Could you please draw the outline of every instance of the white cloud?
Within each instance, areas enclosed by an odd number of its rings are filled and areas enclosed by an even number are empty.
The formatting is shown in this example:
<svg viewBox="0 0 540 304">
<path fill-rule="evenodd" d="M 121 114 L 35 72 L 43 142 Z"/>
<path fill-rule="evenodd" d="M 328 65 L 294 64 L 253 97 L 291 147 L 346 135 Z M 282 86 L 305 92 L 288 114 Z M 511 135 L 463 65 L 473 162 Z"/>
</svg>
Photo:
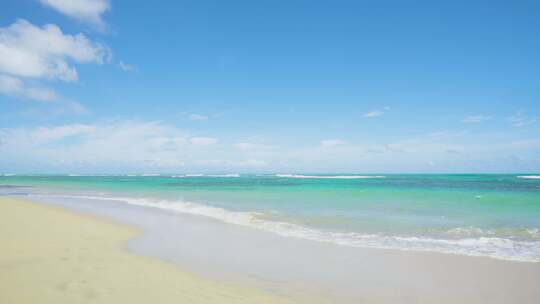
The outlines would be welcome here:
<svg viewBox="0 0 540 304">
<path fill-rule="evenodd" d="M 32 142 L 41 144 L 56 141 L 63 140 L 69 137 L 82 135 L 86 134 L 90 134 L 96 131 L 97 129 L 95 126 L 82 124 L 74 124 L 70 125 L 66 125 L 55 127 L 39 127 L 33 130 L 27 134 Z"/>
<path fill-rule="evenodd" d="M 81 64 L 88 63 L 101 64 L 110 61 L 112 55 L 109 49 L 104 45 L 90 41 L 83 34 L 71 35 L 63 33 L 60 28 L 53 24 L 49 24 L 39 27 L 21 19 L 6 27 L 0 28 L 0 93 L 25 99 L 31 99 L 41 101 L 60 101 L 60 105 L 66 106 L 66 108 L 81 112 L 82 106 L 73 101 L 68 101 L 53 90 L 38 81 L 43 80 L 59 80 L 69 82 L 77 81 L 78 75 L 74 64 Z"/>
<path fill-rule="evenodd" d="M 441 170 L 460 171 L 483 170 L 498 171 L 522 164 L 527 164 L 527 168 L 538 168 L 540 161 L 538 157 L 540 149 L 540 140 L 532 138 L 518 141 L 498 137 L 486 138 L 486 133 L 472 138 L 450 137 L 428 134 L 390 143 L 384 146 L 378 143 L 365 142 L 361 144 L 349 143 L 339 146 L 345 142 L 340 139 L 329 139 L 319 145 L 305 146 L 293 144 L 276 149 L 258 150 L 258 144 L 246 141 L 231 145 L 210 145 L 218 140 L 211 137 L 194 137 L 176 127 L 159 122 L 121 121 L 101 121 L 103 122 L 20 128 L 0 128 L 0 167 L 8 171 L 49 172 L 112 172 L 143 171 L 161 172 L 210 170 L 227 172 L 256 171 L 314 171 L 327 172 L 346 171 L 350 172 L 413 171 L 434 171 Z M 506 161 L 516 155 L 521 159 L 519 163 Z M 338 149 L 322 148 L 321 145 L 328 147 L 340 146 Z M 237 149 L 247 149 L 246 153 L 239 153 Z M 427 162 L 432 160 L 434 168 Z"/>
<path fill-rule="evenodd" d="M 321 146 L 325 148 L 329 148 L 338 146 L 346 144 L 346 142 L 340 139 L 329 139 L 321 141 Z"/>
<path fill-rule="evenodd" d="M 209 119 L 209 117 L 205 115 L 197 114 L 190 114 L 189 117 L 190 120 L 199 121 L 205 121 Z"/>
<path fill-rule="evenodd" d="M 217 144 L 217 139 L 210 137 L 191 137 L 190 140 L 191 144 L 201 146 Z"/>
<path fill-rule="evenodd" d="M 110 59 L 111 54 L 108 48 L 98 43 L 91 42 L 82 34 L 73 35 L 65 34 L 55 24 L 47 24 L 41 28 L 21 19 L 12 24 L 8 27 L 0 28 L 0 72 L 20 77 L 55 79 L 66 81 L 76 81 L 78 76 L 75 68 L 68 62 L 83 63 L 94 63 L 101 64 Z"/>
<path fill-rule="evenodd" d="M 88 124 L 74 124 L 29 128 L 8 128 L 0 129 L 0 167 L 16 164 L 20 167 L 30 164 L 53 168 L 58 167 L 93 167 L 101 166 L 101 168 L 123 166 L 156 167 L 180 165 L 184 163 L 184 159 L 189 147 L 185 146 L 187 136 L 180 129 L 155 122 L 117 121 Z M 198 151 L 190 151 L 198 155 Z"/>
<path fill-rule="evenodd" d="M 122 61 L 121 60 L 118 64 L 118 67 L 122 70 L 126 72 L 137 72 L 137 68 L 135 66 L 125 63 Z"/>
<path fill-rule="evenodd" d="M 467 123 L 478 123 L 486 121 L 492 119 L 492 116 L 480 115 L 471 115 L 473 116 L 468 116 L 463 119 L 462 122 Z"/>
<path fill-rule="evenodd" d="M 381 116 L 385 113 L 384 112 L 379 110 L 375 110 L 368 112 L 363 115 L 363 117 L 368 118 L 373 118 Z"/>
<path fill-rule="evenodd" d="M 529 117 L 522 111 L 518 111 L 513 115 L 507 118 L 507 119 L 513 126 L 517 127 L 521 127 L 532 124 L 537 122 L 537 118 L 533 118 Z"/>
<path fill-rule="evenodd" d="M 26 84 L 21 80 L 15 77 L 0 74 L 0 94 L 4 94 L 26 99 L 31 99 L 41 101 L 56 101 L 60 99 L 58 95 L 54 90 L 44 87 L 35 86 L 31 86 Z"/>
<path fill-rule="evenodd" d="M 95 123 L 19 128 L 0 128 L 0 168 L 8 168 L 36 170 L 55 171 L 120 171 L 132 169 L 152 169 L 173 171 L 180 167 L 189 166 L 197 168 L 204 166 L 228 168 L 244 168 L 264 165 L 266 160 L 251 156 L 239 155 L 232 149 L 225 146 L 212 146 L 219 141 L 211 137 L 194 137 L 179 128 L 159 122 L 129 121 L 104 121 Z M 222 159 L 219 163 L 204 163 L 208 160 Z"/>
<path fill-rule="evenodd" d="M 61 13 L 73 18 L 83 21 L 92 23 L 100 27 L 104 25 L 101 15 L 110 9 L 110 0 L 38 0 L 43 4 L 51 7 Z"/>
</svg>

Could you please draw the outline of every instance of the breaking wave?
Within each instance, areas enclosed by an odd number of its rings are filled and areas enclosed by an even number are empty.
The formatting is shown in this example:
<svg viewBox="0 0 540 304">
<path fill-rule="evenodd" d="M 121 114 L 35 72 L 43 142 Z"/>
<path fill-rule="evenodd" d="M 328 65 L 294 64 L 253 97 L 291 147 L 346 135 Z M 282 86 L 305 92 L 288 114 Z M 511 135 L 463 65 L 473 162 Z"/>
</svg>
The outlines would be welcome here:
<svg viewBox="0 0 540 304">
<path fill-rule="evenodd" d="M 381 178 L 385 178 L 385 176 L 363 175 L 337 175 L 333 176 L 325 175 L 310 175 L 288 174 L 277 174 L 274 176 L 282 178 L 289 178 L 310 179 L 362 179 Z"/>
<path fill-rule="evenodd" d="M 196 203 L 181 201 L 156 200 L 150 199 L 122 197 L 92 196 L 65 195 L 58 195 L 61 197 L 120 202 L 132 205 L 155 208 L 172 212 L 203 216 L 227 223 L 254 228 L 270 232 L 286 237 L 292 237 L 353 247 L 439 252 L 464 255 L 489 257 L 498 259 L 527 262 L 540 262 L 540 240 L 538 240 L 538 228 L 526 229 L 533 240 L 519 240 L 482 230 L 474 227 L 456 228 L 447 231 L 448 237 L 405 236 L 377 234 L 366 234 L 355 232 L 336 232 L 321 230 L 292 223 L 264 219 L 262 212 L 244 212 L 232 211 L 217 207 Z"/>
<path fill-rule="evenodd" d="M 173 178 L 184 178 L 203 177 L 240 177 L 240 174 L 186 174 L 182 175 L 176 175 L 170 176 Z"/>
<path fill-rule="evenodd" d="M 529 175 L 527 176 L 517 176 L 517 178 L 526 179 L 540 179 L 540 176 L 536 175 Z"/>
</svg>

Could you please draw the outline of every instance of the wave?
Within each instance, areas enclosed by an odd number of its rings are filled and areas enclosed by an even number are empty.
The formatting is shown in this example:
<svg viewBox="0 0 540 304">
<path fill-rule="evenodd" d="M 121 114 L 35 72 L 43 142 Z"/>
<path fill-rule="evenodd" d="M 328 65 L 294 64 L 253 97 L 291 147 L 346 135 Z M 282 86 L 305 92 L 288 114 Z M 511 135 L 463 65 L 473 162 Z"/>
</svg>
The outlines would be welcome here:
<svg viewBox="0 0 540 304">
<path fill-rule="evenodd" d="M 74 174 L 61 175 L 59 176 L 76 177 L 116 177 L 125 176 L 129 176 L 131 175 L 126 175 L 108 174 L 84 174 L 72 173 Z M 133 176 L 135 176 L 134 174 Z"/>
<path fill-rule="evenodd" d="M 517 178 L 526 179 L 540 179 L 540 176 L 536 175 L 528 175 L 526 176 L 517 176 Z"/>
<path fill-rule="evenodd" d="M 275 177 L 288 178 L 310 179 L 364 179 L 381 178 L 385 178 L 385 176 L 363 175 L 338 175 L 334 176 L 324 175 L 310 175 L 288 174 L 276 174 Z"/>
<path fill-rule="evenodd" d="M 3 173 L 5 174 L 0 174 L 0 176 L 8 177 L 12 176 L 16 176 L 16 174 L 8 173 Z"/>
<path fill-rule="evenodd" d="M 59 195 L 63 197 L 120 202 L 138 206 L 156 208 L 173 212 L 203 216 L 227 223 L 254 228 L 270 232 L 286 237 L 292 237 L 352 247 L 388 249 L 394 249 L 410 251 L 423 251 L 488 257 L 505 260 L 528 262 L 540 262 L 540 240 L 518 240 L 489 234 L 475 227 L 457 228 L 449 231 L 453 236 L 445 238 L 418 236 L 407 236 L 374 234 L 366 234 L 354 232 L 336 232 L 321 230 L 292 223 L 264 219 L 262 212 L 242 212 L 232 211 L 221 208 L 196 203 L 180 201 L 155 200 L 139 198 L 97 196 L 70 195 Z M 538 236 L 538 228 L 526 230 L 532 235 Z"/>
<path fill-rule="evenodd" d="M 202 177 L 240 177 L 240 174 L 186 174 L 182 175 L 176 175 L 170 176 L 173 178 L 183 178 Z"/>
<path fill-rule="evenodd" d="M 444 232 L 449 236 L 458 237 L 498 237 L 513 238 L 517 237 L 529 239 L 540 239 L 540 230 L 537 228 L 527 228 L 527 227 L 487 229 L 469 226 L 470 227 L 458 227 L 450 229 Z"/>
</svg>

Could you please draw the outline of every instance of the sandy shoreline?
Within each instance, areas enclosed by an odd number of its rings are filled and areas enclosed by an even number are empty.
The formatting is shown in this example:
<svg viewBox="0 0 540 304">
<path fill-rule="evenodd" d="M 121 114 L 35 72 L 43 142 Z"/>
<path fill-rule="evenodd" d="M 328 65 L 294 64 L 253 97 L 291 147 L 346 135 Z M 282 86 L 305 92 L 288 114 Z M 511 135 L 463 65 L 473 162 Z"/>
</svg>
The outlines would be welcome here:
<svg viewBox="0 0 540 304">
<path fill-rule="evenodd" d="M 135 255 L 124 249 L 126 241 L 139 233 L 136 229 L 93 217 L 64 211 L 60 208 L 37 204 L 17 199 L 1 198 L 0 203 L 0 263 L 0 303 L 153 303 L 289 303 L 284 299 L 278 298 L 257 290 L 248 289 L 203 278 L 183 271 L 173 265 L 162 261 Z"/>
<path fill-rule="evenodd" d="M 38 297 L 41 303 L 73 303 L 93 301 L 99 303 L 147 303 L 151 301 L 166 303 L 384 303 L 538 303 L 540 291 L 537 287 L 540 276 L 540 263 L 502 261 L 490 258 L 437 253 L 346 247 L 280 236 L 201 217 L 176 214 L 145 207 L 131 206 L 115 202 L 106 203 L 87 200 L 57 199 L 53 203 L 48 200 L 33 203 L 16 199 L 0 199 L 0 242 L 6 247 L 0 254 L 0 303 L 34 303 Z"/>
</svg>

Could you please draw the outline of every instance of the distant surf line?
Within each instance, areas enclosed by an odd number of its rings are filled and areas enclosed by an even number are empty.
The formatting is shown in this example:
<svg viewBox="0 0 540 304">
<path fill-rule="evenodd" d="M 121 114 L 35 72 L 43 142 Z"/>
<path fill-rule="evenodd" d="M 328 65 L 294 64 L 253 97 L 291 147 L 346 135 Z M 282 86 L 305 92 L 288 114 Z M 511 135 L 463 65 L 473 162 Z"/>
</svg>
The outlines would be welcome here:
<svg viewBox="0 0 540 304">
<path fill-rule="evenodd" d="M 517 176 L 517 178 L 526 179 L 540 179 L 540 176 L 538 175 L 525 175 L 523 176 Z"/>
<path fill-rule="evenodd" d="M 336 175 L 332 176 L 328 175 L 312 175 L 290 174 L 277 174 L 274 176 L 282 178 L 288 178 L 309 179 L 366 179 L 381 178 L 385 178 L 385 176 L 365 175 Z"/>
</svg>

